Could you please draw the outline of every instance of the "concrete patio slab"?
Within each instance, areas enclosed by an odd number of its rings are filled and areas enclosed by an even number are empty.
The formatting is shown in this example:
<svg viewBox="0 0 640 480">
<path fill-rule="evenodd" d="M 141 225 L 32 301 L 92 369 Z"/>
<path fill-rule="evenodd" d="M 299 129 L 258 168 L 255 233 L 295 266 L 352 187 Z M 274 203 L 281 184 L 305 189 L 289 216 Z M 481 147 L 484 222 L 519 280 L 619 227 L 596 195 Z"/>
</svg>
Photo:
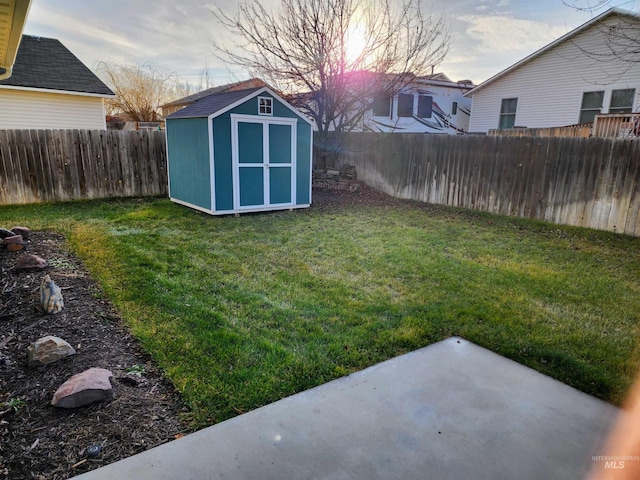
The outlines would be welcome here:
<svg viewBox="0 0 640 480">
<path fill-rule="evenodd" d="M 135 479 L 139 480 L 200 479 L 422 479 L 579 479 L 586 475 L 619 411 L 614 407 L 467 341 L 454 337 L 288 398 L 75 478 L 85 480 Z"/>
</svg>

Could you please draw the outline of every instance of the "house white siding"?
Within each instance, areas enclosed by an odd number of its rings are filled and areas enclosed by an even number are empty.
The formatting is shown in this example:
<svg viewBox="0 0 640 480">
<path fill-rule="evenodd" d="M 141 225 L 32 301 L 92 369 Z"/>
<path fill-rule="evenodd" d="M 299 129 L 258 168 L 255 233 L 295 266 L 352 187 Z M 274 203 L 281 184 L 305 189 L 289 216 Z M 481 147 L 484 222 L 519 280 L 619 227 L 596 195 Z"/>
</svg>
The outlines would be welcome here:
<svg viewBox="0 0 640 480">
<path fill-rule="evenodd" d="M 619 22 L 615 15 L 574 36 L 482 87 L 472 94 L 472 107 L 469 132 L 484 132 L 498 128 L 502 99 L 517 98 L 515 125 L 519 127 L 538 128 L 572 125 L 579 122 L 583 93 L 591 91 L 604 91 L 604 99 L 601 113 L 608 113 L 612 90 L 625 89 L 636 89 L 633 110 L 638 111 L 640 88 L 640 63 L 625 62 L 613 56 L 605 43 L 603 30 Z"/>
<path fill-rule="evenodd" d="M 103 101 L 101 97 L 86 96 L 73 94 L 62 94 L 0 88 L 0 129 L 106 129 Z"/>
<path fill-rule="evenodd" d="M 383 116 L 374 115 L 372 109 L 363 116 L 361 131 L 407 133 L 429 133 L 450 134 L 454 135 L 466 133 L 468 129 L 471 104 L 471 99 L 462 96 L 471 87 L 452 87 L 434 84 L 418 84 L 408 86 L 399 93 L 412 96 L 412 103 L 411 116 L 399 116 L 399 102 L 397 94 L 392 98 L 390 104 L 389 115 Z M 427 116 L 421 116 L 419 109 L 420 96 L 430 98 Z"/>
</svg>

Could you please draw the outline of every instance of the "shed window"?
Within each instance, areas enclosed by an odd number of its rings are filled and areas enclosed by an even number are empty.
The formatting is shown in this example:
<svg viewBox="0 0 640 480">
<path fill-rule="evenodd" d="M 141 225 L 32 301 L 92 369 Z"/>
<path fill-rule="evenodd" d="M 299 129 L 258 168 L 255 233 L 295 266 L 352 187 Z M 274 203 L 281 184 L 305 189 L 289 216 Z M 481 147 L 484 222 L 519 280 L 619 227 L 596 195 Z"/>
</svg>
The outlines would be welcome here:
<svg viewBox="0 0 640 480">
<path fill-rule="evenodd" d="M 390 117 L 390 111 L 391 97 L 389 92 L 378 92 L 374 94 L 372 107 L 374 116 L 381 116 Z"/>
<path fill-rule="evenodd" d="M 413 113 L 413 94 L 398 94 L 398 117 L 412 117 Z"/>
<path fill-rule="evenodd" d="M 513 128 L 515 124 L 516 113 L 517 107 L 518 98 L 512 98 L 508 99 L 502 99 L 501 106 L 499 122 L 499 129 Z"/>
<path fill-rule="evenodd" d="M 433 96 L 428 96 L 420 95 L 418 98 L 418 117 L 423 118 L 431 118 L 432 116 L 433 100 Z"/>
<path fill-rule="evenodd" d="M 273 99 L 268 97 L 258 97 L 259 107 L 258 113 L 261 115 L 272 115 L 273 113 Z"/>
<path fill-rule="evenodd" d="M 456 115 L 457 113 L 458 103 L 456 102 L 452 102 L 451 115 Z"/>
<path fill-rule="evenodd" d="M 604 91 L 596 91 L 592 92 L 584 92 L 581 106 L 579 123 L 589 123 L 594 121 L 595 115 L 601 112 L 604 96 Z"/>
<path fill-rule="evenodd" d="M 609 113 L 614 114 L 624 114 L 631 113 L 633 108 L 633 103 L 635 95 L 635 89 L 624 89 L 622 90 L 613 90 L 611 94 L 611 100 L 610 104 Z"/>
</svg>

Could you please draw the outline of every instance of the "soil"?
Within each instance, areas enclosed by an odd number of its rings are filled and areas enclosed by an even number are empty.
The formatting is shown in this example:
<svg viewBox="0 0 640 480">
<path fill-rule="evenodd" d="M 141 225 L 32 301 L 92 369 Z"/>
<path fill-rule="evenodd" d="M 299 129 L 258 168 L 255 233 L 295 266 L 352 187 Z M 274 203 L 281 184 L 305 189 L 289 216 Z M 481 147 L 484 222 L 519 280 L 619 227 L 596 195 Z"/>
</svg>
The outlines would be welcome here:
<svg viewBox="0 0 640 480">
<path fill-rule="evenodd" d="M 46 259 L 51 265 L 45 271 L 19 272 L 14 269 L 17 259 L 23 252 L 0 251 L 0 479 L 66 479 L 135 454 L 173 439 L 182 434 L 185 427 L 180 420 L 184 408 L 179 395 L 125 327 L 119 316 L 90 277 L 80 261 L 67 250 L 62 236 L 51 232 L 33 232 L 26 244 L 26 251 Z M 75 409 L 60 409 L 50 405 L 53 394 L 66 379 L 91 367 L 106 368 L 113 373 L 113 400 Z M 28 367 L 27 362 L 27 345 L 46 335 L 54 335 L 67 341 L 77 351 L 75 355 L 41 367 Z M 61 287 L 65 305 L 63 311 L 54 315 L 46 315 L 37 310 L 40 280 L 46 273 Z M 97 444 L 101 447 L 99 458 L 89 460 L 86 449 Z"/>
<path fill-rule="evenodd" d="M 130 456 L 182 436 L 188 429 L 188 424 L 182 421 L 187 411 L 177 391 L 138 343 L 82 264 L 66 247 L 64 236 L 51 232 L 32 232 L 23 252 L 0 251 L 0 479 L 66 479 Z M 53 394 L 66 379 L 91 367 L 105 368 L 112 372 L 113 400 L 75 409 L 61 409 L 50 405 Z M 312 208 L 325 209 L 354 204 L 371 205 L 388 205 L 406 203 L 369 188 L 363 182 L 348 182 L 345 190 L 314 188 Z M 41 367 L 29 367 L 27 363 L 27 346 L 47 334 L 60 337 L 72 345 L 77 354 Z M 38 310 L 40 280 L 46 273 L 61 287 L 65 306 L 59 314 L 47 315 Z M 47 260 L 51 266 L 42 271 L 19 272 L 14 269 L 18 257 L 26 253 L 34 254 Z M 88 458 L 87 447 L 100 445 L 98 458 Z"/>
</svg>

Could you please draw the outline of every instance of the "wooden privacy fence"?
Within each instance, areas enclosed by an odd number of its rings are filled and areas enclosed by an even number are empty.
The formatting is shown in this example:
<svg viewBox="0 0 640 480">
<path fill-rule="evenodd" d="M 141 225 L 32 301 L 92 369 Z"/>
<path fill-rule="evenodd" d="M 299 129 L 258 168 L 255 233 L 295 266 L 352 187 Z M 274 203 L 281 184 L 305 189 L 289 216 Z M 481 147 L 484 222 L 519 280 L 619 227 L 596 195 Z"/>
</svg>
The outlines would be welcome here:
<svg viewBox="0 0 640 480">
<path fill-rule="evenodd" d="M 536 219 L 562 224 L 595 228 L 640 236 L 640 141 L 603 138 L 532 138 L 364 133 L 344 135 L 339 148 L 332 148 L 337 168 L 347 164 L 355 165 L 357 177 L 370 185 L 396 197 Z"/>
<path fill-rule="evenodd" d="M 164 132 L 149 131 L 53 130 L 0 130 L 0 204 L 18 204 L 50 201 L 146 195 L 167 195 L 166 144 Z"/>
</svg>

